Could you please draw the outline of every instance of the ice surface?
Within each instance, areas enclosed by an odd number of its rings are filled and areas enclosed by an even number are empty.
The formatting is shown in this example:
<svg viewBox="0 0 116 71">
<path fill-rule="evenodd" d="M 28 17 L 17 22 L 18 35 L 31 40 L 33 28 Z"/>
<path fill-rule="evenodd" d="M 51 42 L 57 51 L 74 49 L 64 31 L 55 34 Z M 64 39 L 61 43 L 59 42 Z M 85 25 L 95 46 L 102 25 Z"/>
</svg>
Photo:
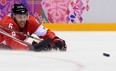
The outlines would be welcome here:
<svg viewBox="0 0 116 71">
<path fill-rule="evenodd" d="M 49 52 L 38 52 L 26 51 L 22 51 L 4 50 L 0 50 L 0 70 L 3 71 L 116 71 L 116 32 L 94 32 L 85 32 L 81 31 L 69 32 L 64 32 L 66 31 L 61 32 L 55 31 L 56 35 L 57 35 L 65 40 L 67 44 L 68 48 L 66 52 L 53 51 Z M 109 53 L 110 55 L 110 57 L 107 57 L 103 56 L 103 53 Z"/>
</svg>

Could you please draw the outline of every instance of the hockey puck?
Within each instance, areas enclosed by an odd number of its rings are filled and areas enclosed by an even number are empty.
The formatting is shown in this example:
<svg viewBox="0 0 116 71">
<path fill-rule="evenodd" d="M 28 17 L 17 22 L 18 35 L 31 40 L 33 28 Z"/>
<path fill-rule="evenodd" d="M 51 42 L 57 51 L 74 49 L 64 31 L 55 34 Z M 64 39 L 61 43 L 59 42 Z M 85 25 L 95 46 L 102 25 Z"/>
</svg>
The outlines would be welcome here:
<svg viewBox="0 0 116 71">
<path fill-rule="evenodd" d="M 106 53 L 103 53 L 104 56 L 109 57 L 110 57 L 110 54 Z"/>
</svg>

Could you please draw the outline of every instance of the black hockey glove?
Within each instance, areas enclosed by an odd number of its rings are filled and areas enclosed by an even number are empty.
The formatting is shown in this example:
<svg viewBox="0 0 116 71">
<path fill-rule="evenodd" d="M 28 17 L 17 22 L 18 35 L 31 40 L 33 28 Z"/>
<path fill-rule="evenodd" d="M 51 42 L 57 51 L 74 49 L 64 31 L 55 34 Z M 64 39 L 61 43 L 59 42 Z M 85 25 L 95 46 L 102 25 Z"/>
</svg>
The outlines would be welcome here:
<svg viewBox="0 0 116 71">
<path fill-rule="evenodd" d="M 59 38 L 60 37 L 56 37 L 54 38 L 52 43 L 54 44 L 54 49 L 57 49 L 55 50 L 59 49 L 61 51 L 66 51 L 67 47 L 67 46 L 64 40 Z"/>
<path fill-rule="evenodd" d="M 48 50 L 47 45 L 49 45 L 52 41 L 52 39 L 50 38 L 48 38 L 44 40 L 38 43 L 37 44 L 34 40 L 32 43 L 32 44 L 34 47 L 34 51 L 47 51 Z"/>
</svg>

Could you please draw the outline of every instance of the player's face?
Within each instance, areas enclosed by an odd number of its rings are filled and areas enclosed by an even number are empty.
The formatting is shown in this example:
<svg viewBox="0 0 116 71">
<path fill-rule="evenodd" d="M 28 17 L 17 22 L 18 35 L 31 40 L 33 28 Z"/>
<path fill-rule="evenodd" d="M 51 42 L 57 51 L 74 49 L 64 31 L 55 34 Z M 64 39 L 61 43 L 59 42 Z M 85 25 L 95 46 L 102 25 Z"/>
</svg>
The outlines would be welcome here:
<svg viewBox="0 0 116 71">
<path fill-rule="evenodd" d="M 20 28 L 24 28 L 27 20 L 28 19 L 28 15 L 26 14 L 16 14 L 15 16 L 15 20 L 18 25 Z"/>
</svg>

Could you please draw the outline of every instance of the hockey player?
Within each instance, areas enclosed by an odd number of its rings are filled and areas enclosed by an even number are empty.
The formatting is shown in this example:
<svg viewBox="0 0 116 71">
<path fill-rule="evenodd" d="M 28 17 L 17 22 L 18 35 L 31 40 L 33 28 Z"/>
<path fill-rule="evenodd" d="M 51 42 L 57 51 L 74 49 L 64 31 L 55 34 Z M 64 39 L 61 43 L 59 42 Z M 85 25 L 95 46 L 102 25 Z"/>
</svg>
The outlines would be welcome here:
<svg viewBox="0 0 116 71">
<path fill-rule="evenodd" d="M 55 33 L 50 30 L 45 28 L 43 25 L 38 22 L 36 18 L 30 15 L 29 14 L 27 8 L 22 4 L 14 4 L 13 8 L 12 9 L 11 13 L 4 17 L 1 21 L 1 25 L 2 25 L 11 29 L 16 30 L 20 32 L 24 32 L 22 33 L 30 35 L 34 34 L 38 36 L 40 38 L 44 40 L 39 43 L 33 42 L 32 41 L 32 45 L 34 46 L 34 51 L 40 51 L 45 50 L 49 48 L 58 49 L 62 51 L 66 51 L 66 47 L 67 48 L 64 40 L 62 39 L 61 39 L 55 35 Z M 4 42 L 4 44 L 7 44 L 5 45 L 10 46 L 11 49 L 20 50 L 30 50 L 30 48 L 11 38 L 5 35 L 1 34 L 0 33 L 1 38 L 0 36 L 0 42 Z M 24 36 L 19 34 L 14 31 L 7 30 L 3 28 L 0 28 L 5 31 L 11 35 L 21 40 L 25 40 L 27 38 Z"/>
</svg>

